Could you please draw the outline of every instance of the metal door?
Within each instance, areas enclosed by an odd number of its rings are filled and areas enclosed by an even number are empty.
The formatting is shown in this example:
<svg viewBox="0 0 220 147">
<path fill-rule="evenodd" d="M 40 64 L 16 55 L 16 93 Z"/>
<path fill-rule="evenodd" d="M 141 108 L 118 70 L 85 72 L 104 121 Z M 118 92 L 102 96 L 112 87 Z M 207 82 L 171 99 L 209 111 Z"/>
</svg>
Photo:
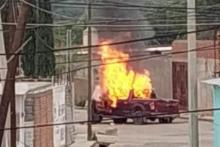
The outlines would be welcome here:
<svg viewBox="0 0 220 147">
<path fill-rule="evenodd" d="M 173 75 L 173 98 L 179 100 L 180 104 L 180 109 L 185 110 L 189 109 L 188 108 L 188 97 L 187 80 L 187 63 L 185 62 L 174 62 L 172 63 Z"/>
</svg>

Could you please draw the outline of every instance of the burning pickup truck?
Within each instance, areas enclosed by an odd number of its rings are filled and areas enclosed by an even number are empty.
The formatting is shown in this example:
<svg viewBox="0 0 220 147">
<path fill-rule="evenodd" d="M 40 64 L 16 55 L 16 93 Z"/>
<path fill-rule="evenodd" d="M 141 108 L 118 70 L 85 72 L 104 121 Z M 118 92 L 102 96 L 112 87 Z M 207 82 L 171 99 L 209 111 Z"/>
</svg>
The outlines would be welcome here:
<svg viewBox="0 0 220 147">
<path fill-rule="evenodd" d="M 133 120 L 135 124 L 143 124 L 146 119 L 154 120 L 159 119 L 159 123 L 171 123 L 176 116 L 172 114 L 178 114 L 178 102 L 174 100 L 165 100 L 156 98 L 156 97 L 152 89 L 152 85 L 151 81 L 150 74 L 147 69 L 138 68 L 133 65 L 129 64 L 130 60 L 130 55 L 124 52 L 117 48 L 107 45 L 109 44 L 104 43 L 100 48 L 99 52 L 100 56 L 100 61 L 102 66 L 99 66 L 99 83 L 96 88 L 93 95 L 92 110 L 93 110 L 92 115 L 93 122 L 101 122 L 103 117 L 112 118 L 115 123 L 125 123 L 129 117 Z"/>
<path fill-rule="evenodd" d="M 103 99 L 101 100 L 93 99 L 92 104 L 92 119 L 93 123 L 100 123 L 104 117 L 113 119 L 114 123 L 118 124 L 125 123 L 126 123 L 128 118 L 133 119 L 134 124 L 140 125 L 145 123 L 147 119 L 148 120 L 154 121 L 158 119 L 160 124 L 161 123 L 172 123 L 172 121 L 179 115 L 177 115 L 179 110 L 178 107 L 178 101 L 174 100 L 170 100 L 158 99 L 155 96 L 154 91 L 152 95 L 151 93 L 151 98 L 149 99 L 145 99 L 139 98 L 134 96 L 133 90 L 131 90 L 127 100 L 118 100 L 116 106 L 117 107 L 111 107 L 111 102 L 107 101 L 110 99 Z"/>
</svg>

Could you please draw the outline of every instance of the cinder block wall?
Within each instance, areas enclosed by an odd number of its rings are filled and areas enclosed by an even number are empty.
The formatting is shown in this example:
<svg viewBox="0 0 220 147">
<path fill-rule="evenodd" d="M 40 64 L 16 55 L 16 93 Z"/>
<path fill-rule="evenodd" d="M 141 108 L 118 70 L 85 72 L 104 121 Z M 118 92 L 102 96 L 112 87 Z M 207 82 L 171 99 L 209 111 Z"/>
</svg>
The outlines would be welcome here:
<svg viewBox="0 0 220 147">
<path fill-rule="evenodd" d="M 34 125 L 43 124 L 53 123 L 53 119 L 52 102 L 52 90 L 47 90 L 49 91 L 44 92 L 34 95 L 34 104 L 35 102 L 34 109 Z M 50 126 L 48 127 L 34 128 L 34 147 L 53 147 L 53 126 Z"/>
</svg>

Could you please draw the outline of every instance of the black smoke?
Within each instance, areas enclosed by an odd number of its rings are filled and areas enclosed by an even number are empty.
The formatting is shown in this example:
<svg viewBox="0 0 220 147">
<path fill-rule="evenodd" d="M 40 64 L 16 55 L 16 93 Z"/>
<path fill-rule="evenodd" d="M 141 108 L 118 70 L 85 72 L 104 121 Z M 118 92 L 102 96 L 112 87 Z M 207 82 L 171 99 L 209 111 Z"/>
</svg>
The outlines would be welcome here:
<svg viewBox="0 0 220 147">
<path fill-rule="evenodd" d="M 110 26 L 102 26 L 96 27 L 100 41 L 110 40 L 113 42 L 132 40 L 136 39 L 152 37 L 154 36 L 154 32 L 152 27 L 148 26 L 149 24 L 144 15 L 144 12 L 137 8 L 133 8 L 128 5 L 145 5 L 145 2 L 138 0 L 139 1 L 133 0 L 98 0 L 93 2 L 92 17 L 93 23 L 95 24 L 112 25 Z M 125 50 L 130 53 L 135 50 L 141 50 L 145 48 L 152 43 L 150 42 L 152 41 L 142 41 L 144 42 L 139 42 L 123 45 L 118 46 L 118 48 Z M 95 4 L 102 4 L 106 5 L 101 8 Z M 140 25 L 138 26 L 127 26 L 125 25 Z M 113 25 L 123 25 L 121 26 L 115 26 Z M 141 30 L 148 30 L 146 31 L 139 31 Z M 147 25 L 145 26 L 139 26 L 141 25 Z M 138 21 L 133 21 L 136 20 Z M 153 31 L 148 31 L 151 30 Z"/>
</svg>

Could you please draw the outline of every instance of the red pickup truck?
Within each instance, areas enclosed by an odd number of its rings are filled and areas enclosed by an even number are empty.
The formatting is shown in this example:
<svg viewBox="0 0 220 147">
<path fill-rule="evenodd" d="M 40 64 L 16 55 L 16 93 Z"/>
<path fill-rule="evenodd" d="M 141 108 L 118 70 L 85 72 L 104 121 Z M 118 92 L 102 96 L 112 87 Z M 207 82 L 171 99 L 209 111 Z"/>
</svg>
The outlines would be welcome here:
<svg viewBox="0 0 220 147">
<path fill-rule="evenodd" d="M 179 104 L 178 101 L 174 100 L 168 100 L 155 98 L 154 94 L 153 97 L 149 99 L 142 99 L 134 97 L 133 96 L 133 92 L 132 89 L 127 100 L 118 100 L 117 103 L 117 107 L 114 108 L 107 104 L 107 101 L 101 100 L 103 101 L 97 101 L 93 100 L 92 103 L 92 119 L 93 123 L 99 123 L 101 122 L 103 118 L 108 118 L 113 119 L 114 123 L 118 124 L 125 123 L 127 123 L 126 122 L 128 118 L 133 119 L 134 124 L 138 124 L 139 125 L 143 124 L 148 120 L 154 121 L 158 119 L 160 124 L 161 123 L 172 123 L 173 120 L 178 116 L 179 108 L 178 109 Z"/>
</svg>

